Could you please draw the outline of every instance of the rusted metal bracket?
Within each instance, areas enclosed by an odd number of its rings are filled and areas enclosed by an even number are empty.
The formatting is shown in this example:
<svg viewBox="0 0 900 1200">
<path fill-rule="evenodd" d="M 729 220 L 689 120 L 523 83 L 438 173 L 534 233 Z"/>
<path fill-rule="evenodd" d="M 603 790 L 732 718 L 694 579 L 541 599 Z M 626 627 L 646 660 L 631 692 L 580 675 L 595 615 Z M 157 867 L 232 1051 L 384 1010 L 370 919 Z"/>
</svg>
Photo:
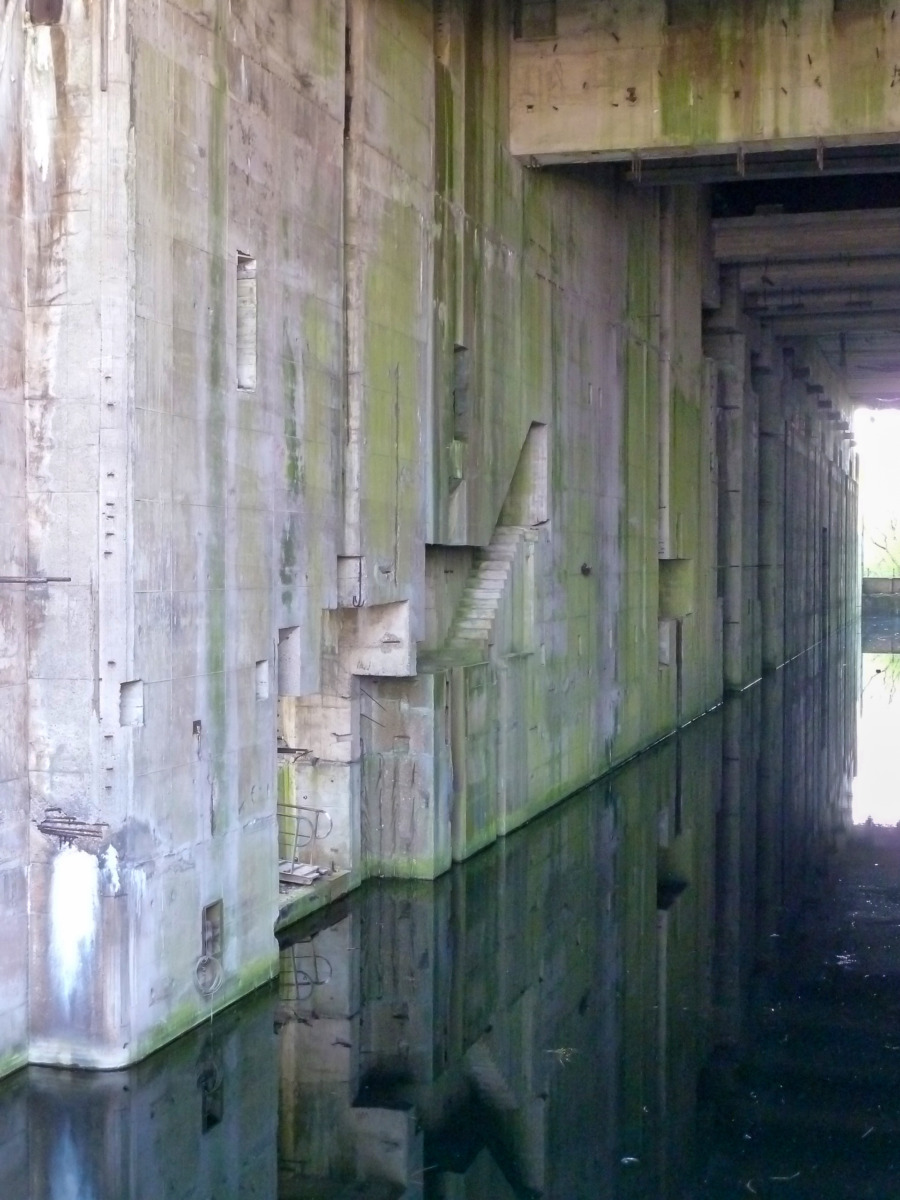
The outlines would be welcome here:
<svg viewBox="0 0 900 1200">
<path fill-rule="evenodd" d="M 37 829 L 46 835 L 58 837 L 61 842 L 71 843 L 80 838 L 102 839 L 109 827 L 107 823 L 88 823 L 66 815 L 61 809 L 51 808 L 46 810 L 43 820 L 38 823 Z"/>
<path fill-rule="evenodd" d="M 0 576 L 0 584 L 22 584 L 31 585 L 51 583 L 71 582 L 71 577 L 15 576 Z"/>
</svg>

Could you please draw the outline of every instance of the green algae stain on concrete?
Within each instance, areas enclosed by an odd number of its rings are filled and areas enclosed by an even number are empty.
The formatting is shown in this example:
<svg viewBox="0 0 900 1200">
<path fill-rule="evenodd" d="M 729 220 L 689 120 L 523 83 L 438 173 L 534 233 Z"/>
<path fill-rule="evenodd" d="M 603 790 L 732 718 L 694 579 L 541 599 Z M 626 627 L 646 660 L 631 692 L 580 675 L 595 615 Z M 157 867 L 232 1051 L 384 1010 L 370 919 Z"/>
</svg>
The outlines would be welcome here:
<svg viewBox="0 0 900 1200">
<path fill-rule="evenodd" d="M 207 375 L 208 411 L 205 427 L 205 456 L 208 517 L 206 601 L 208 608 L 206 660 L 212 727 L 210 742 L 211 766 L 220 779 L 226 743 L 225 644 L 226 637 L 225 558 L 226 466 L 226 327 L 225 308 L 227 291 L 225 273 L 227 246 L 227 111 L 228 105 L 225 33 L 227 18 L 227 0 L 217 0 L 212 86 L 208 88 L 208 148 L 207 205 L 210 309 Z"/>
<path fill-rule="evenodd" d="M 885 38 L 883 13 L 862 12 L 858 14 L 836 14 L 831 52 L 832 66 L 829 89 L 831 127 L 834 133 L 873 132 L 898 128 L 898 103 L 894 74 L 898 67 L 889 64 L 884 48 Z M 892 114 L 887 111 L 888 99 L 894 100 Z"/>
<path fill-rule="evenodd" d="M 721 81 L 725 73 L 720 16 L 715 19 L 686 23 L 685 27 L 666 29 L 660 61 L 659 89 L 661 113 L 661 130 L 664 141 L 679 145 L 711 145 L 719 140 Z"/>
<path fill-rule="evenodd" d="M 293 588 L 298 558 L 297 536 L 295 528 L 294 516 L 292 513 L 286 521 L 281 535 L 279 565 L 279 577 L 282 584 L 282 601 L 286 607 L 290 606 L 293 596 Z"/>
<path fill-rule="evenodd" d="M 298 397 L 297 388 L 298 376 L 297 365 L 286 327 L 283 338 L 282 369 L 283 429 L 285 443 L 285 482 L 288 494 L 295 499 L 300 493 L 302 485 L 302 474 L 298 433 L 297 409 Z"/>
</svg>

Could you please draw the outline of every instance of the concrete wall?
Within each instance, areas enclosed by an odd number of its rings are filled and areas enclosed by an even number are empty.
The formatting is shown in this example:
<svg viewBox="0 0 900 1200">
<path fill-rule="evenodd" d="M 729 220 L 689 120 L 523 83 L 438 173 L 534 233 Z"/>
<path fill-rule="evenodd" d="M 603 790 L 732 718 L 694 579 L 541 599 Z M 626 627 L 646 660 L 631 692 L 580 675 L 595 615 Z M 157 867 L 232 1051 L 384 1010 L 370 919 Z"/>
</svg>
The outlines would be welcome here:
<svg viewBox="0 0 900 1200">
<path fill-rule="evenodd" d="M 607 176 L 591 182 L 529 171 L 510 155 L 504 101 L 508 86 L 510 10 L 461 4 L 442 4 L 431 43 L 419 43 L 419 68 L 405 55 L 416 116 L 430 127 L 435 159 L 427 178 L 436 239 L 423 260 L 416 242 L 398 253 L 411 282 L 433 262 L 432 389 L 420 417 L 425 441 L 426 624 L 419 646 L 417 683 L 380 686 L 375 707 L 362 706 L 363 858 L 368 870 L 428 874 L 484 845 L 666 730 L 711 704 L 720 691 L 714 549 L 714 425 L 701 344 L 702 234 L 706 215 L 698 193 L 638 194 Z M 499 555 L 502 536 L 510 549 L 506 589 L 493 606 L 457 548 L 482 547 Z M 660 558 L 689 561 L 685 609 L 660 623 Z M 406 108 L 369 106 L 381 126 L 392 121 L 390 147 L 406 147 Z M 531 430 L 546 448 L 544 473 L 525 467 Z M 396 90 L 398 62 L 385 51 L 376 60 Z M 682 621 L 681 682 L 675 654 L 676 619 Z M 518 549 L 515 528 L 531 528 L 530 542 Z M 385 152 L 382 172 L 394 170 Z"/>
<path fill-rule="evenodd" d="M 26 578 L 29 568 L 26 481 L 24 336 L 25 332 L 25 281 L 22 256 L 24 204 L 22 146 L 23 33 L 18 5 L 6 5 L 0 19 L 0 196 L 4 197 L 0 218 L 0 414 L 0 503 L 4 515 L 0 523 L 0 576 Z M 0 895 L 4 912 L 8 914 L 0 944 L 0 1075 L 24 1062 L 27 1054 L 27 894 L 26 873 L 28 834 L 27 641 L 27 607 L 31 593 L 24 584 L 0 583 Z"/>
<path fill-rule="evenodd" d="M 635 152 L 668 153 L 686 150 L 787 147 L 890 141 L 900 126 L 900 106 L 893 75 L 900 39 L 891 2 L 834 4 L 833 0 L 770 4 L 710 3 L 706 0 L 644 0 L 626 7 L 609 0 L 587 5 L 576 0 L 556 0 L 554 21 L 542 28 L 524 22 L 523 36 L 514 43 L 511 93 L 511 139 L 514 152 L 548 161 L 597 157 L 627 159 Z"/>
<path fill-rule="evenodd" d="M 837 420 L 849 411 L 844 386 L 818 352 L 813 339 L 776 340 L 763 324 L 742 312 L 732 275 L 723 270 L 721 303 L 706 314 L 703 343 L 712 364 L 717 398 L 719 588 L 722 602 L 724 686 L 736 691 L 842 627 L 859 609 L 857 542 L 858 498 L 857 459 Z"/>
<path fill-rule="evenodd" d="M 168 1196 L 185 1198 L 199 1193 L 230 1198 L 275 1196 L 277 1189 L 277 1043 L 271 1027 L 271 993 L 217 1019 L 214 1030 L 204 1027 L 139 1067 L 107 1073 L 64 1072 L 33 1068 L 0 1087 L 0 1181 L 7 1196 Z"/>
<path fill-rule="evenodd" d="M 718 294 L 701 191 L 636 189 L 619 177 L 532 171 L 509 151 L 510 5 L 334 0 L 275 11 L 261 0 L 113 0 L 87 8 L 68 0 L 55 23 L 35 26 L 18 1 L 4 10 L 0 68 L 1 173 L 7 184 L 2 420 L 13 523 L 0 531 L 8 567 L 52 582 L 3 588 L 2 777 L 13 798 L 0 845 L 11 912 L 0 1066 L 24 1055 L 24 864 L 30 865 L 29 1052 L 33 1060 L 110 1067 L 133 1060 L 270 976 L 275 966 L 274 922 L 298 910 L 278 896 L 278 809 L 300 804 L 323 815 L 308 858 L 330 878 L 307 907 L 375 873 L 433 877 L 716 702 L 722 693 L 723 564 L 732 569 L 739 667 L 725 681 L 738 686 L 758 674 L 756 454 L 717 437 L 721 371 L 704 340 L 703 305 L 724 310 L 715 334 L 754 338 Z M 803 618 L 788 643 L 798 649 L 819 635 L 817 534 L 827 469 L 843 492 L 846 460 L 809 459 Z M 723 482 L 742 495 L 727 564 L 717 545 Z M 718 470 L 723 445 L 736 475 Z"/>
<path fill-rule="evenodd" d="M 856 637 L 833 637 L 828 654 L 812 649 L 575 798 L 435 881 L 385 881 L 360 890 L 340 907 L 294 928 L 283 943 L 278 1015 L 281 1094 L 280 1152 L 284 1183 L 296 1194 L 314 1194 L 358 1180 L 392 1185 L 406 1198 L 422 1195 L 422 1164 L 439 1196 L 679 1195 L 697 1172 L 696 1148 L 704 1135 L 696 1108 L 711 1081 L 726 1087 L 753 1040 L 752 1009 L 766 996 L 783 939 L 818 894 L 847 821 L 855 759 Z"/>
</svg>

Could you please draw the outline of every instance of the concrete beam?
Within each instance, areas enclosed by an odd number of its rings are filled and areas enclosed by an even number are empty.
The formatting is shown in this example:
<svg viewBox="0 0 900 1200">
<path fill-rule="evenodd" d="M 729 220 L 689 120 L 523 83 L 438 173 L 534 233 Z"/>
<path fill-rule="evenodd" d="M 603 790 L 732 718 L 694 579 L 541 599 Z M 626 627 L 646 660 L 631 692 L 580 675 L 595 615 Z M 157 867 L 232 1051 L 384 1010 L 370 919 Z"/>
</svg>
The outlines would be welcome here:
<svg viewBox="0 0 900 1200">
<path fill-rule="evenodd" d="M 711 183 L 808 177 L 820 178 L 848 174 L 882 174 L 900 171 L 900 156 L 894 143 L 878 146 L 845 146 L 832 141 L 815 144 L 808 140 L 789 147 L 784 143 L 764 149 L 755 146 L 731 147 L 721 152 L 702 154 L 693 149 L 670 152 L 664 158 L 639 154 L 637 161 L 638 171 L 634 170 L 634 158 L 630 177 L 633 182 L 642 186 L 702 185 Z"/>
<path fill-rule="evenodd" d="M 848 334 L 854 332 L 883 332 L 900 337 L 900 311 L 884 312 L 837 314 L 824 315 L 812 314 L 785 315 L 766 319 L 766 325 L 778 337 L 798 337 Z"/>
<path fill-rule="evenodd" d="M 794 262 L 831 259 L 839 255 L 855 258 L 881 258 L 887 255 L 900 255 L 900 209 L 872 209 L 855 211 L 765 215 L 722 219 L 713 221 L 714 254 L 721 262 L 744 263 L 786 261 Z"/>
<path fill-rule="evenodd" d="M 900 288 L 900 256 L 889 255 L 860 259 L 835 256 L 814 261 L 756 262 L 739 266 L 738 283 L 741 292 L 767 293 L 776 290 L 831 290 L 839 288 L 870 287 Z"/>
<path fill-rule="evenodd" d="M 808 290 L 802 288 L 744 293 L 744 311 L 760 316 L 798 316 L 803 314 L 830 316 L 860 316 L 900 312 L 900 287 L 861 287 Z"/>
</svg>

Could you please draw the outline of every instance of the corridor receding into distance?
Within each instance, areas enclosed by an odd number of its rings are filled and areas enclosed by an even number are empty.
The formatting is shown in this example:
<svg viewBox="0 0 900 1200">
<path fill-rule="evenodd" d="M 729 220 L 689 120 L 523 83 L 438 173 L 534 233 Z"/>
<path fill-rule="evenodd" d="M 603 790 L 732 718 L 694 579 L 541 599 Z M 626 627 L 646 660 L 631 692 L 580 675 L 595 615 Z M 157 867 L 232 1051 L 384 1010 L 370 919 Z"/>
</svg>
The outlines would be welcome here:
<svg viewBox="0 0 900 1200">
<path fill-rule="evenodd" d="M 0 7 L 0 1109 L 0 1200 L 893 1200 L 900 1194 L 900 795 L 893 755 L 900 733 L 900 14 L 885 0 L 6 0 Z"/>
</svg>

